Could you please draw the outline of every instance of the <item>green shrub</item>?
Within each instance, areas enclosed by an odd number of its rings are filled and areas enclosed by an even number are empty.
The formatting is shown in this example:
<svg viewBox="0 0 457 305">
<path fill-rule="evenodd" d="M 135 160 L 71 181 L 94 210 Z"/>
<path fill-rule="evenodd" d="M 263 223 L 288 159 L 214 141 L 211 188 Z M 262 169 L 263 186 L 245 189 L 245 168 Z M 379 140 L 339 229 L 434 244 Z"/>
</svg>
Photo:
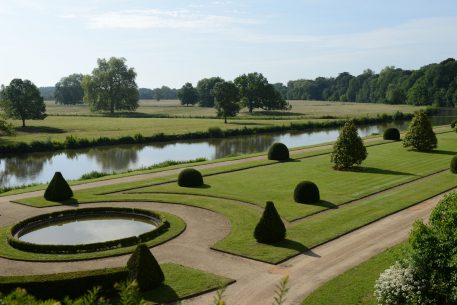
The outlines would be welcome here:
<svg viewBox="0 0 457 305">
<path fill-rule="evenodd" d="M 279 242 L 285 239 L 286 234 L 286 230 L 285 226 L 280 217 L 275 207 L 273 202 L 268 201 L 259 222 L 256 227 L 254 232 L 254 236 L 257 241 L 261 243 L 267 243 L 267 244 Z"/>
<path fill-rule="evenodd" d="M 141 291 L 151 290 L 161 284 L 165 280 L 164 275 L 158 263 L 146 245 L 140 243 L 137 247 L 130 258 L 127 263 L 127 268 L 129 271 L 129 280 L 136 280 Z"/>
<path fill-rule="evenodd" d="M 455 155 L 451 160 L 450 169 L 452 173 L 457 174 L 457 155 Z"/>
<path fill-rule="evenodd" d="M 308 181 L 303 181 L 299 183 L 298 183 L 294 191 L 294 200 L 299 203 L 303 203 L 308 204 L 315 203 L 320 201 L 320 195 L 319 190 L 316 184 L 312 182 Z"/>
<path fill-rule="evenodd" d="M 355 125 L 353 120 L 346 122 L 342 128 L 340 129 L 340 133 L 338 138 L 334 145 L 332 154 L 331 155 L 331 160 L 334 164 L 334 169 L 346 169 L 351 167 L 355 165 L 360 165 L 362 161 L 366 159 L 367 155 L 367 151 L 364 145 L 362 139 L 358 135 L 357 129 Z"/>
<path fill-rule="evenodd" d="M 52 201 L 63 201 L 68 199 L 72 197 L 73 193 L 70 187 L 60 172 L 56 172 L 53 177 L 48 186 L 44 194 L 44 198 L 47 200 Z"/>
<path fill-rule="evenodd" d="M 273 160 L 284 161 L 289 160 L 289 151 L 286 145 L 282 143 L 274 143 L 269 149 L 268 154 L 268 158 L 269 160 Z"/>
<path fill-rule="evenodd" d="M 389 128 L 384 131 L 383 138 L 385 140 L 390 140 L 399 141 L 400 139 L 400 131 L 396 128 Z"/>
<path fill-rule="evenodd" d="M 405 147 L 411 147 L 419 151 L 429 151 L 437 147 L 437 139 L 430 122 L 427 117 L 426 112 L 422 110 L 417 112 L 411 122 L 408 130 L 404 138 L 403 145 Z"/>
<path fill-rule="evenodd" d="M 208 130 L 209 136 L 212 137 L 223 137 L 224 135 L 224 134 L 221 128 L 219 127 L 209 127 Z"/>
<path fill-rule="evenodd" d="M 450 127 L 454 129 L 455 127 L 456 129 L 457 121 L 457 120 L 453 120 L 450 125 Z"/>
<path fill-rule="evenodd" d="M 182 187 L 195 187 L 202 186 L 203 184 L 203 178 L 201 174 L 198 170 L 191 168 L 187 168 L 183 170 L 179 173 L 178 180 L 178 185 Z"/>
</svg>

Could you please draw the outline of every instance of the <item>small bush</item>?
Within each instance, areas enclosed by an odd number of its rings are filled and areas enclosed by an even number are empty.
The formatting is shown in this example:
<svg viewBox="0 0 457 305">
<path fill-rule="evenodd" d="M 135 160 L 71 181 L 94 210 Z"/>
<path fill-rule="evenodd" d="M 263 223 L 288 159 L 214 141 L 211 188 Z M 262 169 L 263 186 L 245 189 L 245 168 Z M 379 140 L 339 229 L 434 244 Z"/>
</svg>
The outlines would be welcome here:
<svg viewBox="0 0 457 305">
<path fill-rule="evenodd" d="M 66 200 L 72 197 L 73 193 L 70 187 L 60 172 L 56 172 L 53 177 L 48 186 L 44 194 L 44 198 L 47 200 L 52 201 L 61 201 Z"/>
<path fill-rule="evenodd" d="M 202 186 L 203 184 L 203 178 L 201 174 L 198 170 L 191 168 L 187 168 L 183 170 L 179 173 L 178 180 L 178 185 L 182 187 L 195 187 Z"/>
<path fill-rule="evenodd" d="M 212 137 L 222 137 L 224 134 L 220 127 L 209 127 L 208 130 L 209 136 Z"/>
<path fill-rule="evenodd" d="M 289 160 L 289 151 L 286 145 L 282 143 L 274 143 L 269 149 L 268 154 L 268 158 L 269 160 L 273 160 L 284 161 Z"/>
<path fill-rule="evenodd" d="M 165 278 L 160 266 L 146 245 L 140 243 L 137 247 L 130 258 L 127 263 L 127 268 L 129 271 L 129 280 L 136 280 L 141 291 L 151 290 L 159 285 L 163 282 Z"/>
<path fill-rule="evenodd" d="M 302 181 L 295 187 L 294 194 L 294 200 L 299 203 L 303 203 L 307 204 L 319 202 L 320 200 L 320 195 L 319 190 L 316 184 L 312 182 L 308 181 Z"/>
<path fill-rule="evenodd" d="M 257 241 L 261 243 L 267 243 L 267 244 L 279 242 L 285 238 L 286 234 L 286 230 L 285 226 L 280 217 L 275 207 L 273 202 L 268 201 L 262 216 L 254 231 L 254 236 Z"/>
<path fill-rule="evenodd" d="M 451 160 L 450 169 L 452 173 L 457 174 L 457 155 L 455 155 Z"/>
<path fill-rule="evenodd" d="M 390 140 L 399 141 L 400 139 L 400 131 L 396 128 L 389 128 L 384 131 L 383 138 L 385 140 Z"/>
</svg>

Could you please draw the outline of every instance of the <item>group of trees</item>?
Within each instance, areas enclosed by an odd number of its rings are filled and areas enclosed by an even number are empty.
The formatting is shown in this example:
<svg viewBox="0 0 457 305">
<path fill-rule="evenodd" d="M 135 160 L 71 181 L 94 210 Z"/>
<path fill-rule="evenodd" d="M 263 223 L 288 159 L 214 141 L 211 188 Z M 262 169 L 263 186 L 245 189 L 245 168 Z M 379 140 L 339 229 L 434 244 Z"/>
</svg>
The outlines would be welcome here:
<svg viewBox="0 0 457 305">
<path fill-rule="evenodd" d="M 168 100 L 173 100 L 177 99 L 177 92 L 178 90 L 174 88 L 170 88 L 166 86 L 161 86 L 163 87 L 151 89 L 147 88 L 139 88 L 139 98 L 142 99 L 153 99 L 159 101 L 163 99 Z"/>
<path fill-rule="evenodd" d="M 428 65 L 416 70 L 404 70 L 393 67 L 386 67 L 378 74 L 368 69 L 358 76 L 354 76 L 345 71 L 334 78 L 319 77 L 313 80 L 302 79 L 288 82 L 286 87 L 282 84 L 275 84 L 279 92 L 281 92 L 284 98 L 292 100 L 296 99 L 317 100 L 383 103 L 421 105 L 452 106 L 457 105 L 457 63 L 452 57 L 441 62 Z"/>
</svg>

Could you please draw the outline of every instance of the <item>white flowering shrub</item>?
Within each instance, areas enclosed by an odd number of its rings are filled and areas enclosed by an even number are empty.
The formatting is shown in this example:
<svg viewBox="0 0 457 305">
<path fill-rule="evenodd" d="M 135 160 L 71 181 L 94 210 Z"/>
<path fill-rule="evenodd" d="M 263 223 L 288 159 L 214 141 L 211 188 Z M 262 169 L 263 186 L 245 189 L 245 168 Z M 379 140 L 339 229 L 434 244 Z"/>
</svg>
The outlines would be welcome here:
<svg viewBox="0 0 457 305">
<path fill-rule="evenodd" d="M 429 303 L 423 301 L 421 295 L 421 290 L 425 284 L 415 276 L 414 268 L 410 265 L 404 266 L 398 262 L 397 262 L 382 273 L 376 282 L 375 287 L 375 296 L 380 305 L 406 305 L 425 304 Z"/>
</svg>

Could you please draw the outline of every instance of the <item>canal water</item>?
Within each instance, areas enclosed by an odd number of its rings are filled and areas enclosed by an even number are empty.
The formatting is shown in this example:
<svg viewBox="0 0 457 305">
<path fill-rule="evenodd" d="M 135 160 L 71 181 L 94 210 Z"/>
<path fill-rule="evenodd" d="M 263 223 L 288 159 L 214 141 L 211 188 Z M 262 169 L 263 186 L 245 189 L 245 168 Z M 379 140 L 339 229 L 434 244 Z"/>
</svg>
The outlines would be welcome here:
<svg viewBox="0 0 457 305">
<path fill-rule="evenodd" d="M 294 147 L 318 144 L 336 140 L 338 136 L 338 129 L 327 129 L 323 130 L 299 131 L 280 133 L 271 133 L 227 138 L 158 143 L 143 145 L 126 145 L 99 147 L 87 149 L 40 153 L 33 153 L 0 158 L 0 187 L 11 187 L 34 183 L 43 183 L 48 182 L 56 171 L 61 171 L 65 179 L 78 179 L 84 174 L 92 171 L 105 172 L 121 172 L 146 167 L 169 160 L 183 161 L 202 157 L 211 160 L 234 155 L 239 155 L 266 151 L 275 142 L 281 142 L 290 147 Z M 374 134 L 381 134 L 387 127 L 396 127 L 402 130 L 407 128 L 409 122 L 391 122 L 393 123 L 377 124 L 359 127 L 359 135 L 363 137 Z M 441 125 L 448 124 L 457 117 L 456 109 L 443 110 L 431 119 L 433 125 Z"/>
</svg>

